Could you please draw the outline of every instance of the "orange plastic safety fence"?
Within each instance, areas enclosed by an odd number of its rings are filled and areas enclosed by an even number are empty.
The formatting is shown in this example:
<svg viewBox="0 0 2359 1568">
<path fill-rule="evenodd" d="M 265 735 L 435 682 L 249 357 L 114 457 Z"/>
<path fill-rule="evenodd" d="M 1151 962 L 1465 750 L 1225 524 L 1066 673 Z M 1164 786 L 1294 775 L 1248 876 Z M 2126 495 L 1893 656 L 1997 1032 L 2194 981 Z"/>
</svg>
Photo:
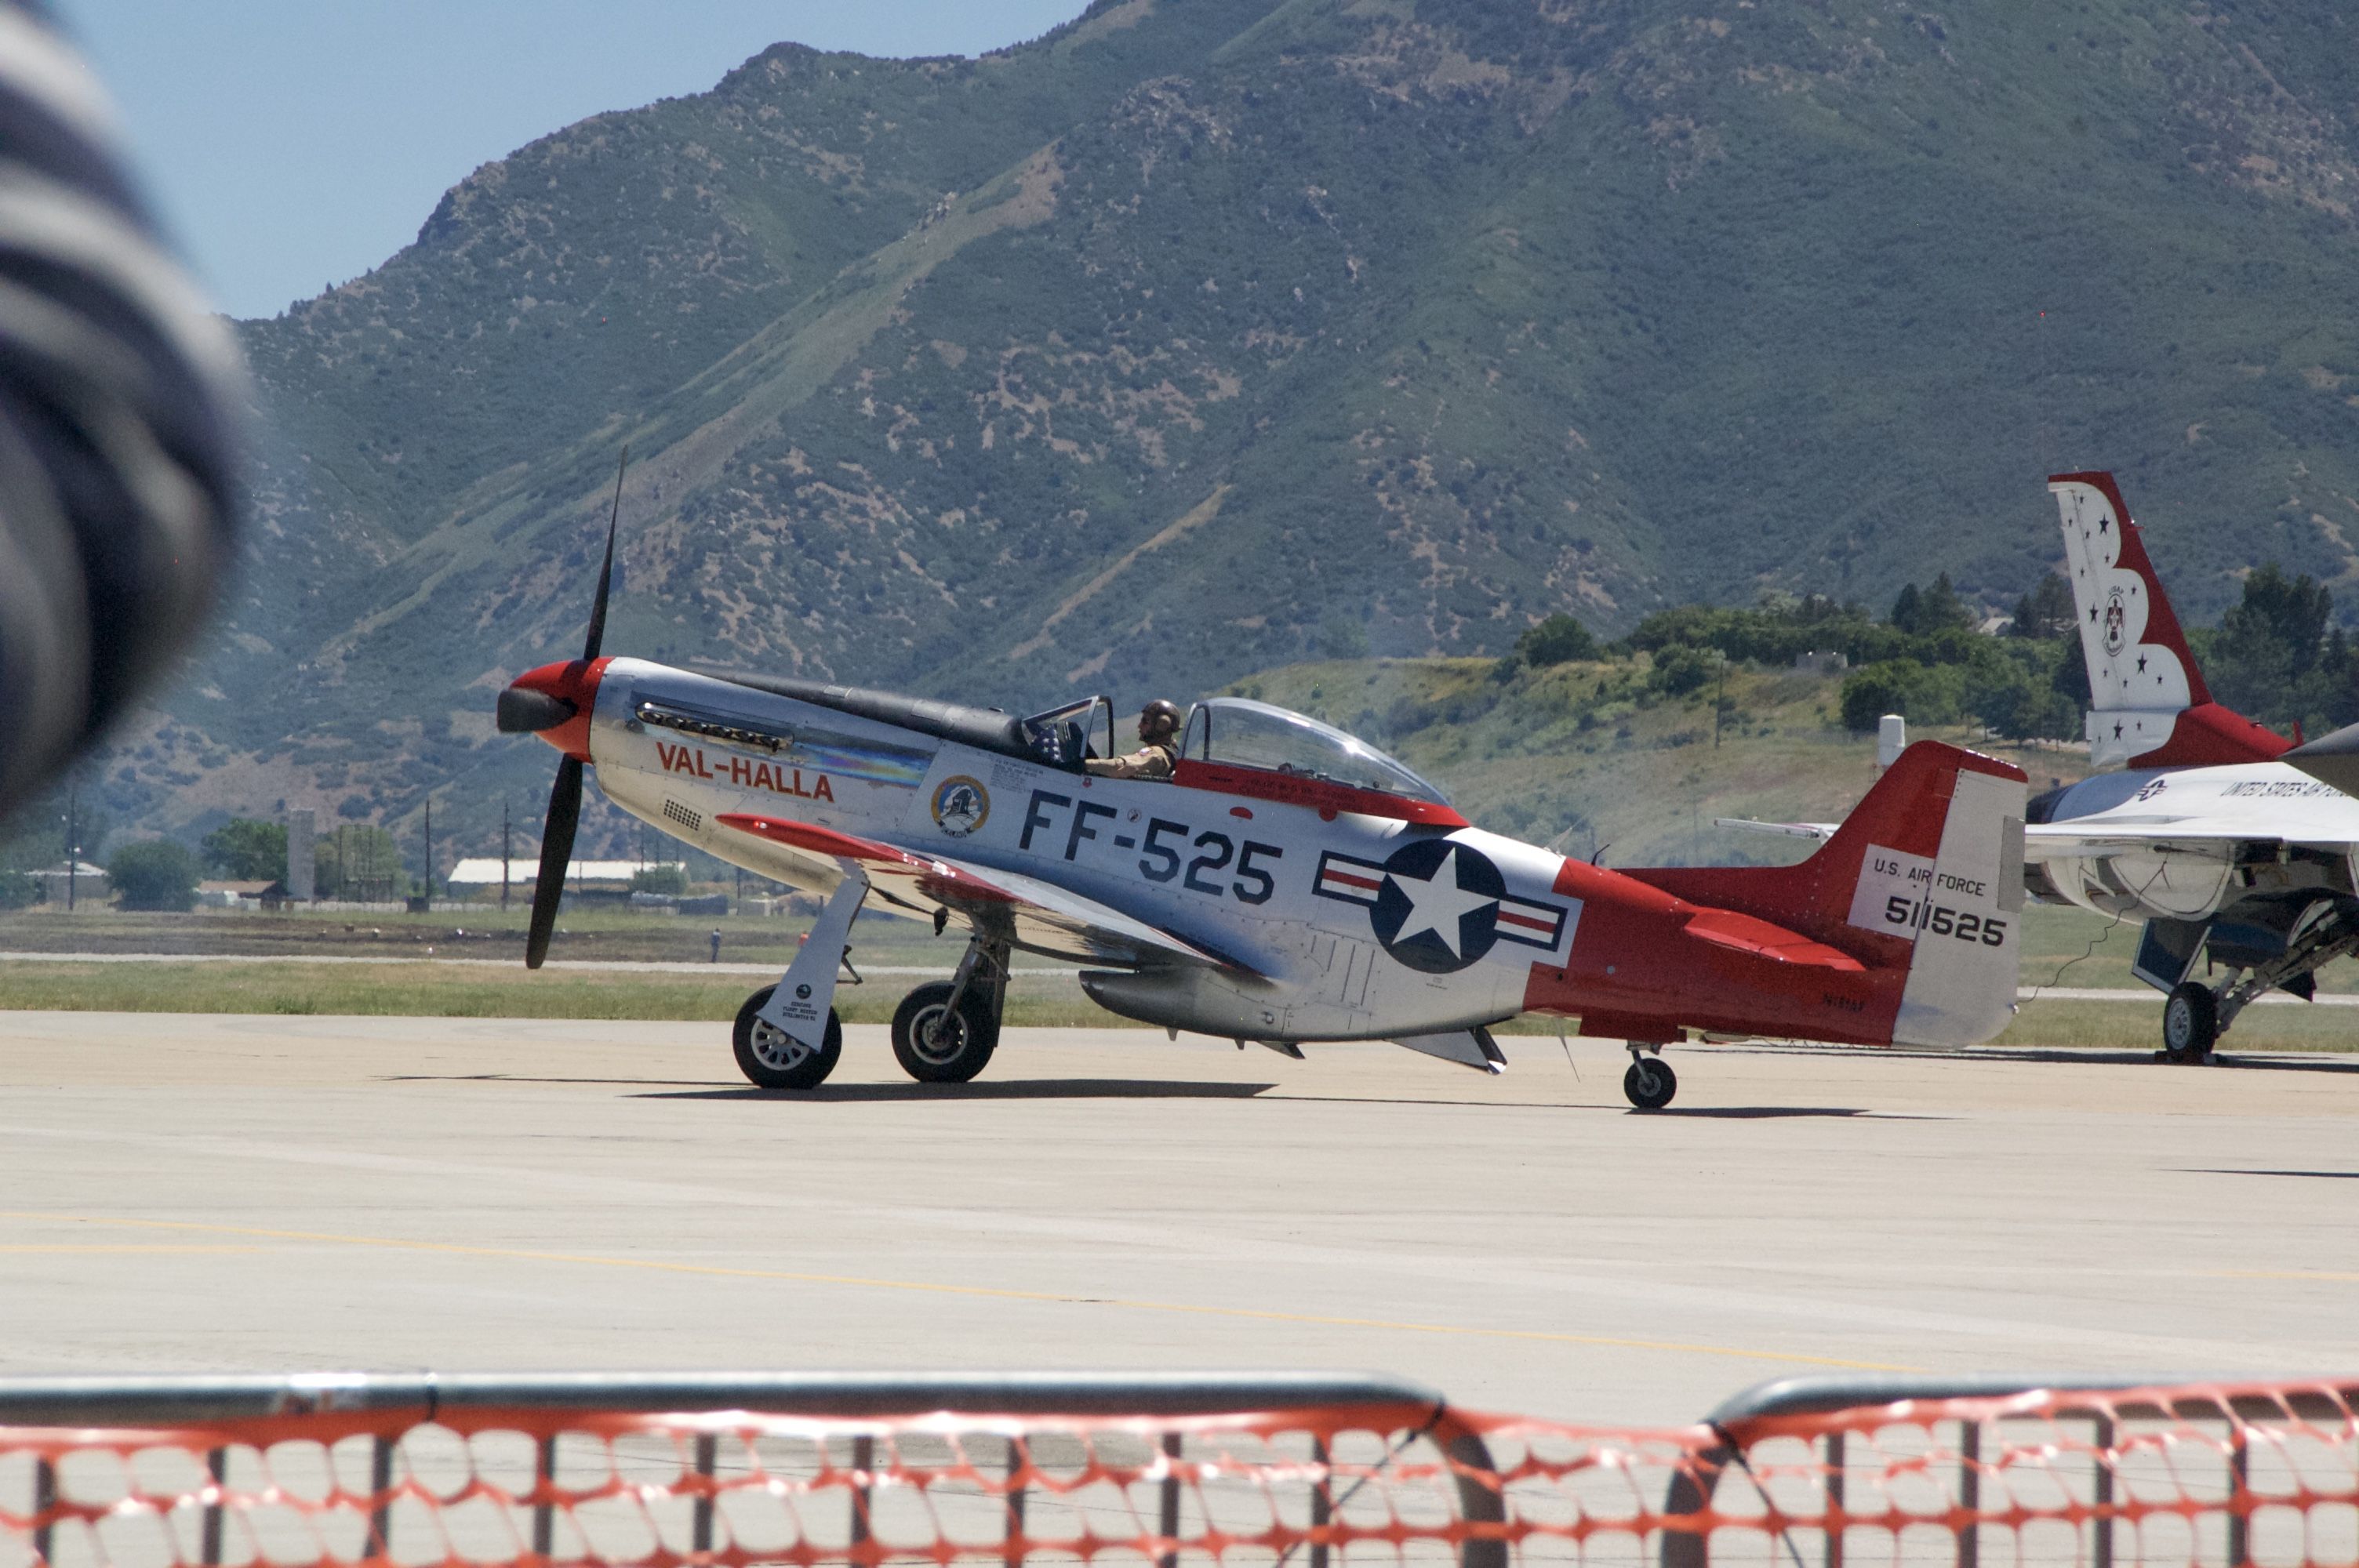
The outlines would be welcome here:
<svg viewBox="0 0 2359 1568">
<path fill-rule="evenodd" d="M 1863 1568 L 1917 1563 L 2004 1568 L 2016 1564 L 2218 1564 L 2224 1568 L 2323 1568 L 2359 1562 L 2359 1384 L 2279 1383 L 2082 1391 L 2046 1390 L 2003 1397 L 1910 1401 L 1725 1422 L 1726 1460 L 1703 1468 L 1694 1526 L 1664 1552 L 1665 1566 L 1779 1563 L 1787 1568 Z"/>
<path fill-rule="evenodd" d="M 940 1415 L 870 1421 L 743 1411 L 658 1415 L 523 1409 L 294 1415 L 140 1430 L 0 1429 L 0 1568 L 176 1568 L 179 1564 L 1114 1564 L 1171 1568 L 1560 1563 L 1610 1568 L 2006 1568 L 2027 1563 L 2315 1568 L 2359 1563 L 2359 1434 L 2347 1390 L 2289 1385 L 1925 1400 L 1744 1418 L 1669 1432 L 1603 1430 L 1397 1404 L 1170 1418 Z"/>
</svg>

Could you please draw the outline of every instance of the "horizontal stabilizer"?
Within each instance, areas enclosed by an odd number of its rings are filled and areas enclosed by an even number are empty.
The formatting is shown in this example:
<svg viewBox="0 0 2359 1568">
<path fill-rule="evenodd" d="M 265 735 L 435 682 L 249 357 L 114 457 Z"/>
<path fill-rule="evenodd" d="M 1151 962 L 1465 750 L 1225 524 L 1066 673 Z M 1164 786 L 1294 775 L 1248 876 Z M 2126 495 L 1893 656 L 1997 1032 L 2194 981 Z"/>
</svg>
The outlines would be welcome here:
<svg viewBox="0 0 2359 1568">
<path fill-rule="evenodd" d="M 1946 1046 L 1980 1044 L 2005 1029 L 2014 1001 L 2024 883 L 2025 774 L 2014 765 L 1929 740 L 1908 747 L 1810 858 L 1790 867 L 1629 868 L 1623 873 L 1699 907 L 1684 931 L 1712 945 L 1792 967 L 1802 975 L 1901 970 L 1907 974 L 1886 1038 L 1894 1043 Z M 1863 1013 L 1862 1033 L 1878 1033 Z"/>
<path fill-rule="evenodd" d="M 1832 838 L 1840 825 L 1832 823 L 1777 822 L 1734 817 L 1719 817 L 1714 819 L 1714 827 L 1767 835 L 1794 838 L 1821 842 Z"/>
<path fill-rule="evenodd" d="M 1886 918 L 1888 899 L 1917 903 L 1938 856 L 1961 778 L 1986 778 L 2008 787 L 1988 806 L 1994 860 L 1988 872 L 2004 880 L 2001 860 L 2012 853 L 2019 885 L 2023 773 L 2014 765 L 1935 741 L 1919 741 L 1909 747 L 1809 859 L 1787 867 L 1623 868 L 1623 873 L 1694 903 L 1755 917 L 1882 966 L 1905 967 L 1916 937 L 1912 921 Z M 1977 813 L 1987 804 L 1976 795 Z"/>
</svg>

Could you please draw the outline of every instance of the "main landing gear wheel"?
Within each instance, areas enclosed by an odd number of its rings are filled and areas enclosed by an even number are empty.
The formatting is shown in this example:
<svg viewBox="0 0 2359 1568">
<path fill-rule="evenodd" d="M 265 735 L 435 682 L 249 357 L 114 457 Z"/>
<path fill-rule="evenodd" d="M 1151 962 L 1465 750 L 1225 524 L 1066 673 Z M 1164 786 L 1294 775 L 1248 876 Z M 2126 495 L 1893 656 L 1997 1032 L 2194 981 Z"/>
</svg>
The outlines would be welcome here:
<svg viewBox="0 0 2359 1568">
<path fill-rule="evenodd" d="M 829 1011 L 821 1049 L 813 1051 L 756 1015 L 776 989 L 773 985 L 754 992 L 740 1008 L 733 1030 L 734 1052 L 740 1069 L 751 1082 L 766 1089 L 808 1090 L 816 1087 L 829 1076 L 840 1059 L 842 1041 L 841 1022 L 833 1008 Z"/>
<path fill-rule="evenodd" d="M 2216 998 L 2211 989 L 2190 980 L 2176 987 L 2168 997 L 2163 1016 L 2164 1060 L 2184 1063 L 2201 1063 L 2209 1057 L 2218 1035 Z"/>
<path fill-rule="evenodd" d="M 1658 1057 L 1634 1054 L 1631 1065 L 1625 1072 L 1624 1082 L 1625 1092 L 1633 1106 L 1643 1110 L 1659 1109 L 1670 1103 L 1677 1090 L 1677 1078 L 1672 1067 Z"/>
<path fill-rule="evenodd" d="M 897 1007 L 891 1026 L 892 1047 L 898 1063 L 912 1078 L 924 1083 L 965 1083 L 978 1075 L 990 1060 L 999 1033 L 984 986 L 969 985 L 954 1011 L 948 1006 L 954 989 L 953 982 L 934 982 L 913 989 Z"/>
</svg>

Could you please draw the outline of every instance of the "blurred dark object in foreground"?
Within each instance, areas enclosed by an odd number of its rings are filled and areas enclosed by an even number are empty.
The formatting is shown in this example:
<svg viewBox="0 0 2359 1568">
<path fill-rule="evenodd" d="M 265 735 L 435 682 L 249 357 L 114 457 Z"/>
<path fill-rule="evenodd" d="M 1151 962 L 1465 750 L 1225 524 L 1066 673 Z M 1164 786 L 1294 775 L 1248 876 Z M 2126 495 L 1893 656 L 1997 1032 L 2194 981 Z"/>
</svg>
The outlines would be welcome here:
<svg viewBox="0 0 2359 1568">
<path fill-rule="evenodd" d="M 26 802 L 161 674 L 199 627 L 234 549 L 244 379 L 232 337 L 164 246 L 125 168 L 114 112 L 95 79 L 37 5 L 0 0 L 0 685 L 12 708 L 0 729 L 0 816 Z"/>
</svg>

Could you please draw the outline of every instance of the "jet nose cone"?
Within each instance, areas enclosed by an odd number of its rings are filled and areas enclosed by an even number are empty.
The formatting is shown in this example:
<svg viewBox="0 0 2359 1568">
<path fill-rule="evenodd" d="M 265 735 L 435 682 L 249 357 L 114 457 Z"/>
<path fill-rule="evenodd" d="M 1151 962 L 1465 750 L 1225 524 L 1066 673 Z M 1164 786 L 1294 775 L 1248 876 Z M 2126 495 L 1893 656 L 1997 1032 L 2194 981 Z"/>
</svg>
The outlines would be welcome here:
<svg viewBox="0 0 2359 1568">
<path fill-rule="evenodd" d="M 522 674 L 498 695 L 495 714 L 496 729 L 505 734 L 537 734 L 560 752 L 588 762 L 590 721 L 594 709 L 596 692 L 607 660 L 576 661 L 549 664 Z"/>
<path fill-rule="evenodd" d="M 2346 727 L 2286 752 L 2280 760 L 2347 795 L 2359 794 L 2359 724 Z"/>
</svg>

